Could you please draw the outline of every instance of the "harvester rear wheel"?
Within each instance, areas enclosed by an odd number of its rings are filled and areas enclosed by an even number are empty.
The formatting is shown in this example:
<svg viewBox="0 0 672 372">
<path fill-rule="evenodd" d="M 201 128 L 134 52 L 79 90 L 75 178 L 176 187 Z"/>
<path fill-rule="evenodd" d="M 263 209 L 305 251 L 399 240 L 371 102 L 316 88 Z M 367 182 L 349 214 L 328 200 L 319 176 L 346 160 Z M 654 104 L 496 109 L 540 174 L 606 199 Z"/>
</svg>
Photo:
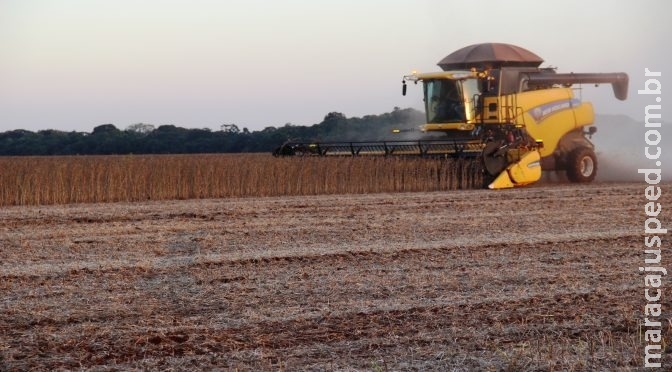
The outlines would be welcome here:
<svg viewBox="0 0 672 372">
<path fill-rule="evenodd" d="M 584 183 L 592 182 L 596 176 L 597 170 L 597 160 L 594 152 L 592 149 L 585 147 L 581 147 L 572 151 L 567 158 L 567 167 L 566 171 L 568 179 L 573 182 Z"/>
</svg>

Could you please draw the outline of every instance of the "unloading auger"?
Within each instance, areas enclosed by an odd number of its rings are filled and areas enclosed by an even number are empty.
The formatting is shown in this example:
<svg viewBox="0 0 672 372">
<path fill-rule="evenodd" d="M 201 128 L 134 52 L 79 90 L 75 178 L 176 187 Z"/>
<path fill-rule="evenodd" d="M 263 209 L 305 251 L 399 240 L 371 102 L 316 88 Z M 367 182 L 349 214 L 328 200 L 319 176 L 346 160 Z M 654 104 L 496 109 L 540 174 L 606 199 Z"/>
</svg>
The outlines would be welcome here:
<svg viewBox="0 0 672 372">
<path fill-rule="evenodd" d="M 445 134 L 442 138 L 411 141 L 320 142 L 287 142 L 274 151 L 275 156 L 407 156 L 465 158 L 482 163 L 484 186 L 493 189 L 528 185 L 539 180 L 543 170 L 565 171 L 569 180 L 575 182 L 592 182 L 598 169 L 593 143 L 589 139 L 595 132 L 593 105 L 578 98 L 571 87 L 575 84 L 611 84 L 616 98 L 623 101 L 627 98 L 628 76 L 624 73 L 557 73 L 553 68 L 539 68 L 543 61 L 539 56 L 523 48 L 508 44 L 496 43 L 474 44 L 458 50 L 438 62 L 443 71 L 428 73 L 415 73 L 403 77 L 402 93 L 406 94 L 408 81 L 415 84 L 422 83 L 427 122 L 418 129 L 424 133 L 439 132 Z"/>
</svg>

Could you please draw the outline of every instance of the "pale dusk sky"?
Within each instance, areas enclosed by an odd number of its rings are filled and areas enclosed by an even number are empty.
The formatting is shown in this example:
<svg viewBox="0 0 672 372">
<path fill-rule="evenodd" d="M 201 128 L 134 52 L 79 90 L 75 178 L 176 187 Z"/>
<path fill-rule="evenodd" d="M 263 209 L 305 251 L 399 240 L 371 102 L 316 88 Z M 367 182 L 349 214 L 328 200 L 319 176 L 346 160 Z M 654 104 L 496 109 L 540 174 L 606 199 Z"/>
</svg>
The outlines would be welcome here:
<svg viewBox="0 0 672 372">
<path fill-rule="evenodd" d="M 439 70 L 435 63 L 458 48 L 480 42 L 505 42 L 525 47 L 545 59 L 544 66 L 558 66 L 558 72 L 626 72 L 631 76 L 628 101 L 616 101 L 609 86 L 584 86 L 582 99 L 593 101 L 597 114 L 624 114 L 641 121 L 645 104 L 654 104 L 650 97 L 636 95 L 644 83 L 644 68 L 662 72 L 664 120 L 668 119 L 665 94 L 672 74 L 672 31 L 672 1 L 624 1 L 570 0 L 558 2 L 523 0 L 470 2 L 466 1 L 348 0 L 329 2 L 298 0 L 273 1 L 195 0 L 0 0 L 0 131 L 53 129 L 90 132 L 97 125 L 112 123 L 122 130 L 133 123 L 172 124 L 183 127 L 219 129 L 220 125 L 230 123 L 253 130 L 290 123 L 303 126 L 318 123 L 332 110 L 350 117 L 389 112 L 396 106 L 422 108 L 421 89 L 410 87 L 408 96 L 401 96 L 401 77 L 415 70 L 425 72 Z"/>
</svg>

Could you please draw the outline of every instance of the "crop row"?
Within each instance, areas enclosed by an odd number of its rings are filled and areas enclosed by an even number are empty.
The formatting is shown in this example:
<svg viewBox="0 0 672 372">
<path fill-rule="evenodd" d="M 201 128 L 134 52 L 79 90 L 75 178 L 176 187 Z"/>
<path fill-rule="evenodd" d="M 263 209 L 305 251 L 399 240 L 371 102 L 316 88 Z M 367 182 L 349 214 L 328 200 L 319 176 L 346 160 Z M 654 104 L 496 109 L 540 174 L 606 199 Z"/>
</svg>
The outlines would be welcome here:
<svg viewBox="0 0 672 372">
<path fill-rule="evenodd" d="M 40 157 L 0 157 L 0 205 L 32 205 L 207 198 L 266 196 L 282 196 L 447 190 L 480 187 L 482 180 L 480 164 L 471 160 L 406 158 L 394 157 L 335 157 L 327 158 L 311 157 L 277 158 L 264 154 L 207 154 L 199 155 L 68 156 Z"/>
</svg>

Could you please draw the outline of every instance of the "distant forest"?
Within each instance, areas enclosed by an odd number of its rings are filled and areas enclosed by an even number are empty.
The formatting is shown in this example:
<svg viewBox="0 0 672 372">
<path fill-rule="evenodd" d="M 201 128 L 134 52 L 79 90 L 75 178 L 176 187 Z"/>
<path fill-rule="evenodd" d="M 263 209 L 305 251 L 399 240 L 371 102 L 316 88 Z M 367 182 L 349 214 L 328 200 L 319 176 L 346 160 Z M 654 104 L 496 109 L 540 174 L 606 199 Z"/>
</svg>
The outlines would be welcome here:
<svg viewBox="0 0 672 372">
<path fill-rule="evenodd" d="M 206 129 L 187 129 L 171 125 L 161 125 L 157 127 L 142 123 L 134 124 L 123 130 L 112 124 L 106 124 L 95 127 L 92 133 L 71 131 L 45 130 L 34 132 L 23 130 L 14 130 L 0 133 L 0 156 L 55 155 L 172 154 L 270 152 L 287 141 L 349 141 L 387 139 L 393 139 L 392 128 L 406 129 L 416 127 L 424 122 L 424 113 L 413 109 L 401 109 L 396 106 L 392 112 L 376 115 L 348 118 L 341 113 L 333 112 L 327 114 L 322 122 L 309 126 L 296 126 L 288 123 L 281 127 L 268 127 L 259 131 L 250 131 L 246 128 L 241 129 L 235 124 L 225 124 L 217 131 Z"/>
</svg>

